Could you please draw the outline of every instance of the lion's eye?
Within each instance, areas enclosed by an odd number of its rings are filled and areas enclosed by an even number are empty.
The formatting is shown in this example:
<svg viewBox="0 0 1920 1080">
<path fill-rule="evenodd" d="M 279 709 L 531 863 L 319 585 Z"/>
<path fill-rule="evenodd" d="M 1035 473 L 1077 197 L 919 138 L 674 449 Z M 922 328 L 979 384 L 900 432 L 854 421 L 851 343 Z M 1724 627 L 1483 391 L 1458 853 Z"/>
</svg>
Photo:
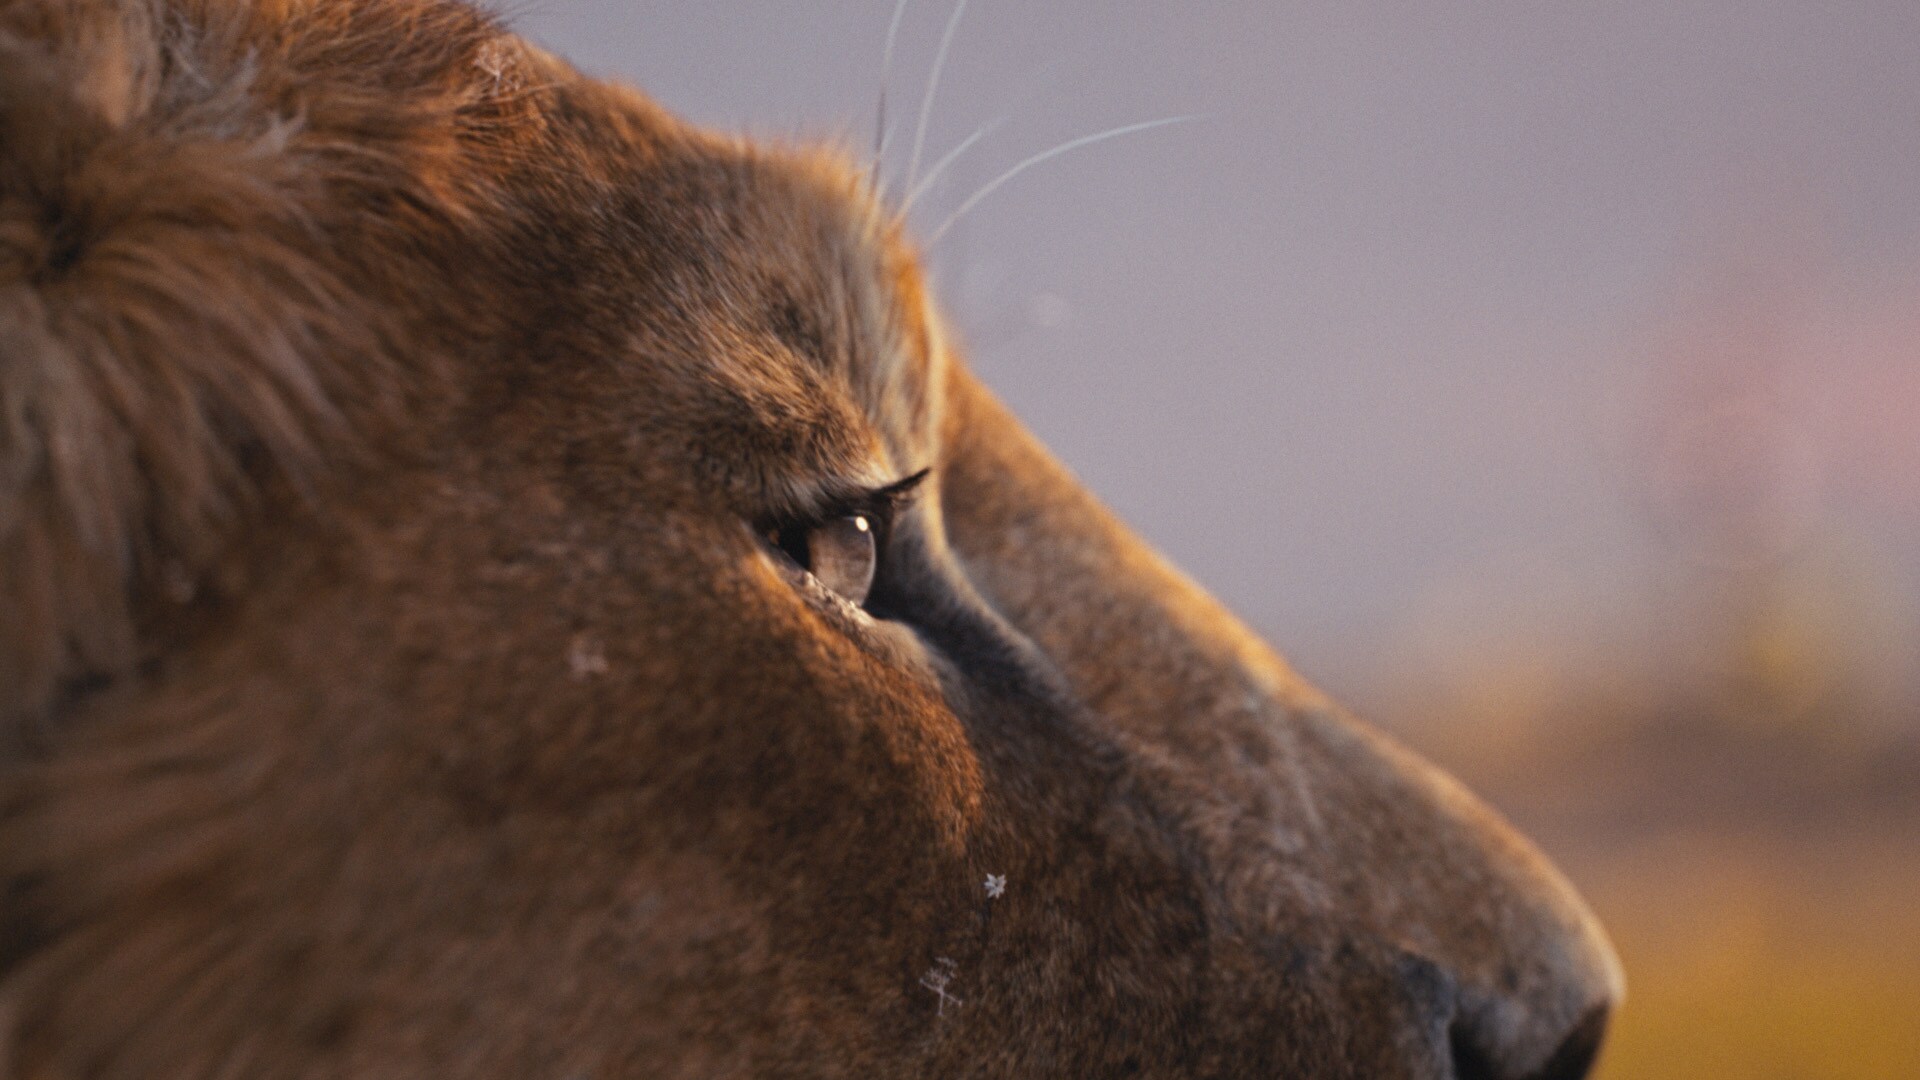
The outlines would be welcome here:
<svg viewBox="0 0 1920 1080">
<path fill-rule="evenodd" d="M 771 545 L 839 597 L 864 608 L 877 579 L 884 576 L 879 563 L 890 542 L 897 516 L 910 504 L 931 470 L 923 469 L 903 479 L 873 490 L 850 492 L 819 516 L 805 521 L 761 522 L 762 535 Z"/>
<path fill-rule="evenodd" d="M 856 606 L 864 603 L 874 580 L 877 562 L 875 522 L 870 514 L 856 512 L 809 526 L 783 529 L 772 537 L 777 546 L 830 590 Z"/>
</svg>

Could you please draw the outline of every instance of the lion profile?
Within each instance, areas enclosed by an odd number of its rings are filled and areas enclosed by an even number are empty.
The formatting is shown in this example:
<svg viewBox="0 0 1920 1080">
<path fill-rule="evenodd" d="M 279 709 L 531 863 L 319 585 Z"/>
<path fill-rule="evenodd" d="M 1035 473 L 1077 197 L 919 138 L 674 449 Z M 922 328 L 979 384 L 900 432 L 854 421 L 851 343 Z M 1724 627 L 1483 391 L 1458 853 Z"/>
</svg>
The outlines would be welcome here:
<svg viewBox="0 0 1920 1080">
<path fill-rule="evenodd" d="M 0 1074 L 28 1078 L 194 1076 L 1197 1076 L 1570 1078 L 1584 1075 L 1621 982 L 1610 947 L 1572 890 L 1524 841 L 1458 786 L 1319 696 L 1236 621 L 1116 522 L 969 374 L 918 269 L 913 239 L 861 168 L 826 150 L 768 147 L 689 128 L 631 90 L 586 78 L 453 0 L 0 0 Z"/>
</svg>

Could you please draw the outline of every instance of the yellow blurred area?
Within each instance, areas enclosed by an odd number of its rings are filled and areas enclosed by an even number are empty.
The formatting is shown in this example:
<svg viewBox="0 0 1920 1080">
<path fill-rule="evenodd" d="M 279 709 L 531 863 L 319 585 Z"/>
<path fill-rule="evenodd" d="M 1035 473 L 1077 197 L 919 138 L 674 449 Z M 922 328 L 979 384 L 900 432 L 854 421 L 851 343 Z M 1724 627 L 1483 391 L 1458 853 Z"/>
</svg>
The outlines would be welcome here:
<svg viewBox="0 0 1920 1080">
<path fill-rule="evenodd" d="M 1613 935 L 1629 974 L 1629 992 L 1596 1075 L 1601 1080 L 1748 1078 L 1755 1080 L 1909 1080 L 1920 1075 L 1920 936 L 1914 903 L 1919 882 L 1908 836 L 1875 851 L 1855 851 L 1846 857 L 1853 881 L 1835 881 L 1832 867 L 1812 866 L 1762 843 L 1729 858 L 1722 838 L 1696 837 L 1634 859 L 1588 869 L 1587 891 Z"/>
<path fill-rule="evenodd" d="M 1741 578 L 1706 599 L 1676 589 L 1670 606 L 1694 605 L 1672 647 L 1583 656 L 1577 647 L 1498 635 L 1453 634 L 1443 680 L 1406 687 L 1403 709 L 1426 708 L 1430 722 L 1408 727 L 1407 736 L 1503 810 L 1561 866 L 1589 900 L 1620 950 L 1629 988 L 1595 1075 L 1608 1080 L 1920 1080 L 1920 708 L 1897 687 L 1919 659 L 1909 627 L 1874 616 L 1875 592 L 1854 575 L 1815 574 L 1804 564 Z M 1512 622 L 1512 611 L 1475 621 L 1453 604 L 1437 624 Z"/>
<path fill-rule="evenodd" d="M 1702 928 L 1700 938 L 1664 955 L 1646 948 L 1630 918 L 1612 919 L 1627 967 L 1635 973 L 1632 998 L 1617 1020 L 1597 1077 L 1601 1080 L 1719 1077 L 1767 1078 L 1771 1080 L 1912 1080 L 1920 1065 L 1920 977 L 1872 952 L 1817 954 L 1806 950 L 1798 935 L 1800 928 L 1789 922 L 1752 923 L 1733 935 L 1717 927 Z"/>
</svg>

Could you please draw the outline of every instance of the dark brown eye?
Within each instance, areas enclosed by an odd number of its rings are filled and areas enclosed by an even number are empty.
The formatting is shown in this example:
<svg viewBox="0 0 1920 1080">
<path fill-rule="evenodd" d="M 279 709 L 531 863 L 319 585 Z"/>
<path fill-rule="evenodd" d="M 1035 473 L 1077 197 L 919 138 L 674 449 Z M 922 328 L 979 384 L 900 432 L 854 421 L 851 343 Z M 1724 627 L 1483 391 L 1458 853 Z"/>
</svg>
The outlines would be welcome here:
<svg viewBox="0 0 1920 1080">
<path fill-rule="evenodd" d="M 864 604 L 875 576 L 877 553 L 874 523 L 866 514 L 856 513 L 831 520 L 815 528 L 809 538 L 809 547 L 812 560 L 809 569 L 825 586 L 854 605 Z"/>
<path fill-rule="evenodd" d="M 857 512 L 833 518 L 815 525 L 782 529 L 770 537 L 778 547 L 828 589 L 856 606 L 864 603 L 874 580 L 877 562 L 876 523 L 871 515 Z"/>
<path fill-rule="evenodd" d="M 762 521 L 763 536 L 771 545 L 833 593 L 854 605 L 865 607 L 878 577 L 884 576 L 879 564 L 898 515 L 910 504 L 931 470 L 923 469 L 905 478 L 872 490 L 849 493 L 821 515 L 808 520 L 790 520 L 785 524 Z"/>
</svg>

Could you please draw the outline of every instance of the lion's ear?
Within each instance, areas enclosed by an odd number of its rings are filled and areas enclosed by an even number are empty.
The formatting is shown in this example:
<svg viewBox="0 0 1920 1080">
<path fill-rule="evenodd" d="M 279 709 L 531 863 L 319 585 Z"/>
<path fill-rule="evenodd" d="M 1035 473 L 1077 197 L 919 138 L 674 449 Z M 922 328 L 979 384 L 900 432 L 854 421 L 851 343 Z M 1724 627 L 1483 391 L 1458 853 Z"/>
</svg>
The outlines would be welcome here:
<svg viewBox="0 0 1920 1080">
<path fill-rule="evenodd" d="M 224 528 L 266 477 L 297 474 L 309 464 L 337 415 L 316 357 L 370 356 L 369 330 L 346 314 L 347 290 L 312 252 L 330 243 L 312 213 L 315 180 L 287 149 L 293 125 L 251 101 L 245 62 L 223 71 L 201 62 L 181 88 L 178 47 L 138 4 L 80 0 L 13 0 L 0 6 L 0 734 L 51 703 L 64 685 L 119 674 L 138 659 L 135 626 L 141 599 L 166 581 L 180 594 L 220 543 Z"/>
</svg>

